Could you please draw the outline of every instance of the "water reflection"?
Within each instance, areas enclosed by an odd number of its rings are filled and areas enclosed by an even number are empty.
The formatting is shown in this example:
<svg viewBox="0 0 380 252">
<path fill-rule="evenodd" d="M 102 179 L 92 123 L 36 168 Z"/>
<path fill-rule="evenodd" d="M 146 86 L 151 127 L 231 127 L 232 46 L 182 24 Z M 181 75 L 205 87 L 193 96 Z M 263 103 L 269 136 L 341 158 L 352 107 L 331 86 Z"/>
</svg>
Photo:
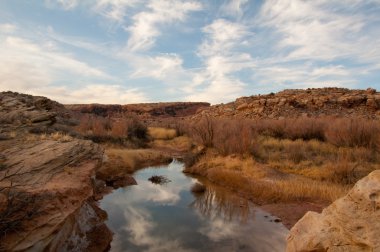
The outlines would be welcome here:
<svg viewBox="0 0 380 252">
<path fill-rule="evenodd" d="M 285 246 L 285 238 L 287 231 L 282 224 L 270 222 L 265 217 L 266 213 L 257 208 L 248 201 L 236 196 L 225 190 L 201 180 L 207 187 L 206 191 L 202 194 L 193 195 L 190 191 L 190 187 L 200 179 L 188 177 L 182 173 L 182 164 L 175 161 L 169 165 L 158 168 L 150 168 L 142 170 L 135 174 L 138 185 L 119 189 L 108 195 L 101 202 L 101 207 L 108 212 L 109 218 L 107 224 L 115 234 L 111 247 L 111 251 L 283 251 Z M 147 179 L 153 175 L 163 175 L 172 181 L 163 185 L 153 184 Z"/>
<path fill-rule="evenodd" d="M 207 185 L 207 187 L 205 192 L 202 194 L 194 194 L 195 200 L 189 205 L 195 208 L 203 215 L 209 218 L 220 217 L 226 221 L 230 221 L 233 219 L 238 219 L 243 223 L 247 221 L 248 217 L 255 217 L 253 212 L 255 209 L 251 203 L 247 200 L 236 196 L 227 191 L 220 187 L 211 184 L 206 181 L 201 182 Z"/>
</svg>

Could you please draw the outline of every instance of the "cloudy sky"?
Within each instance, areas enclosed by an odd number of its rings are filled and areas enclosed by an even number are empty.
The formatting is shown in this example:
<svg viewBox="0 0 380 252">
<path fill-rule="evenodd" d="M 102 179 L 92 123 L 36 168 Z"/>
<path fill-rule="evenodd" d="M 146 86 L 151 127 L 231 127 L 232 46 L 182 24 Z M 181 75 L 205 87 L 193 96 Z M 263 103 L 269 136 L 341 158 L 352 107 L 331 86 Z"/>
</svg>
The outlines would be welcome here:
<svg viewBox="0 0 380 252">
<path fill-rule="evenodd" d="M 48 0 L 24 1 L 4 0 L 0 2 L 0 91 L 9 90 L 49 97 L 63 103 L 125 103 L 171 101 L 207 101 L 213 103 L 229 102 L 238 97 L 279 91 L 288 88 L 299 88 L 333 86 L 353 88 L 380 88 L 380 0 L 225 0 Z"/>
</svg>

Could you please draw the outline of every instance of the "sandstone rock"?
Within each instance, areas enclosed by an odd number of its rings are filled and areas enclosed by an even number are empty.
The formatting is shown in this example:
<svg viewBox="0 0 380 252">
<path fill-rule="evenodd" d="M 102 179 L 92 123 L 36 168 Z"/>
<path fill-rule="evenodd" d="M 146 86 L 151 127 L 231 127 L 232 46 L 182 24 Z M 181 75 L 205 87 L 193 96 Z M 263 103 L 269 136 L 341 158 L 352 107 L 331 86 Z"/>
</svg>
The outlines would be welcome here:
<svg viewBox="0 0 380 252">
<path fill-rule="evenodd" d="M 206 108 L 209 116 L 232 117 L 261 118 L 267 118 L 271 117 L 277 119 L 280 117 L 291 118 L 299 118 L 303 113 L 307 113 L 312 117 L 334 116 L 339 117 L 345 117 L 349 112 L 351 116 L 372 119 L 379 119 L 380 101 L 380 93 L 375 90 L 353 90 L 342 88 L 312 88 L 305 90 L 298 89 L 296 90 L 285 90 L 274 94 L 260 95 L 238 98 L 235 102 Z M 234 107 L 238 108 L 234 113 L 230 113 L 226 108 Z M 266 113 L 258 112 L 258 108 L 266 108 Z M 276 110 L 275 114 L 271 113 Z M 198 114 L 195 118 L 200 116 Z"/>
<path fill-rule="evenodd" d="M 243 110 L 247 108 L 248 106 L 248 104 L 246 103 L 244 103 L 240 105 L 235 109 L 239 110 Z"/>
<path fill-rule="evenodd" d="M 371 94 L 375 94 L 376 93 L 376 89 L 371 88 L 367 88 L 366 91 L 366 93 Z"/>
<path fill-rule="evenodd" d="M 298 251 L 329 251 L 333 252 L 376 251 L 380 251 L 380 170 L 376 170 L 361 180 L 357 182 L 347 195 L 339 199 L 328 207 L 320 214 L 313 212 L 309 212 L 292 228 L 288 237 L 287 252 Z"/>
<path fill-rule="evenodd" d="M 367 106 L 372 109 L 378 109 L 379 107 L 375 99 L 373 98 L 369 98 L 366 103 L 366 107 Z"/>
<path fill-rule="evenodd" d="M 41 113 L 31 118 L 30 121 L 33 123 L 37 123 L 41 122 L 48 121 L 51 123 L 54 123 L 55 121 L 56 114 L 54 113 Z"/>
<path fill-rule="evenodd" d="M 52 250 L 57 249 L 52 241 L 62 243 L 74 234 L 67 232 L 63 235 L 61 226 L 69 225 L 68 229 L 79 231 L 75 228 L 78 224 L 70 222 L 69 218 L 86 218 L 95 219 L 93 228 L 103 224 L 102 218 L 92 214 L 86 217 L 80 209 L 86 205 L 86 212 L 95 212 L 101 210 L 93 208 L 91 204 L 93 192 L 92 179 L 95 174 L 95 170 L 101 163 L 103 152 L 99 146 L 89 141 L 75 140 L 65 143 L 49 140 L 22 144 L 12 141 L 6 146 L 2 145 L 3 153 L 7 158 L 4 163 L 8 169 L 0 170 L 0 188 L 9 188 L 13 194 L 26 196 L 37 199 L 24 207 L 27 209 L 19 209 L 14 216 L 21 215 L 30 208 L 34 209 L 30 216 L 17 221 L 21 221 L 23 227 L 15 232 L 10 231 L 1 243 L 9 250 L 43 249 L 48 247 Z M 82 236 L 81 242 L 90 243 L 86 238 L 86 231 L 92 231 L 90 227 L 80 229 L 85 233 L 76 234 Z M 57 235 L 61 235 L 58 240 Z"/>
<path fill-rule="evenodd" d="M 25 131 L 33 128 L 50 126 L 57 122 L 56 126 L 62 126 L 72 124 L 70 120 L 70 111 L 64 108 L 64 106 L 56 102 L 50 100 L 44 97 L 39 97 L 28 95 L 11 92 L 0 92 L 0 122 L 1 128 L 4 132 L 17 131 L 21 128 Z"/>
<path fill-rule="evenodd" d="M 1 92 L 0 97 L 0 133 L 10 137 L 0 140 L 0 251 L 105 251 L 112 238 L 112 234 L 104 224 L 106 213 L 98 208 L 93 201 L 95 172 L 102 163 L 103 149 L 92 142 L 71 138 L 64 141 L 49 139 L 42 140 L 39 137 L 28 135 L 28 130 L 42 125 L 48 129 L 53 125 L 58 117 L 63 124 L 70 113 L 61 105 L 44 97 L 37 97 L 10 92 Z M 102 232 L 102 239 L 95 239 L 99 232 Z"/>
</svg>

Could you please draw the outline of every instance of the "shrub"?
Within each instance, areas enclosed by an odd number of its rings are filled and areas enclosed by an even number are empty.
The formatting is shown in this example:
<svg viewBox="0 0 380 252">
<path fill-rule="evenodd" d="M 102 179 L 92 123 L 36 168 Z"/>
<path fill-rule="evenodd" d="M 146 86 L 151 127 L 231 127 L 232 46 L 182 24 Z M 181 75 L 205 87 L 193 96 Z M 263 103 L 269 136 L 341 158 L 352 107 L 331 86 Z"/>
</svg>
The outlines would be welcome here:
<svg viewBox="0 0 380 252">
<path fill-rule="evenodd" d="M 198 142 L 206 147 L 213 147 L 215 131 L 215 125 L 216 127 L 215 119 L 212 118 L 208 116 L 203 116 L 200 120 L 196 122 L 191 124 L 191 129 L 189 132 L 192 138 L 193 138 Z"/>
<path fill-rule="evenodd" d="M 297 119 L 269 120 L 263 120 L 255 121 L 254 127 L 259 134 L 276 138 L 283 139 L 289 139 L 294 140 L 299 139 L 308 140 L 315 139 L 319 140 L 324 141 L 325 137 L 324 134 L 326 122 L 326 119 L 307 118 L 299 118 Z"/>
<path fill-rule="evenodd" d="M 332 123 L 330 124 L 325 133 L 326 140 L 330 143 L 340 147 L 342 146 L 347 147 L 362 147 L 374 149 L 378 149 L 380 133 L 380 127 L 379 122 L 364 119 L 354 118 L 349 119 L 337 119 Z"/>
<path fill-rule="evenodd" d="M 251 121 L 245 120 L 231 120 L 225 119 L 223 120 L 217 120 L 217 126 L 215 132 L 215 136 L 213 140 L 213 146 L 217 149 L 219 153 L 223 155 L 238 154 L 243 155 L 249 153 L 253 147 L 253 146 L 256 141 L 256 134 L 252 127 Z"/>
</svg>

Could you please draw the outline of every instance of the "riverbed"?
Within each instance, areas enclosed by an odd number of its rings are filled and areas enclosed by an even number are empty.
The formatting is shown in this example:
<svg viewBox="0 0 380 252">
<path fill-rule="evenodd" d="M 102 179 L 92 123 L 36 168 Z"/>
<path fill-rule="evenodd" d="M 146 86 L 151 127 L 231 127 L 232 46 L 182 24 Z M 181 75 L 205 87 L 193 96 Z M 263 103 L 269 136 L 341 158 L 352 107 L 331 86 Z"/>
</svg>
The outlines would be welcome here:
<svg viewBox="0 0 380 252">
<path fill-rule="evenodd" d="M 183 173 L 183 164 L 175 160 L 168 165 L 147 168 L 140 170 L 134 174 L 137 185 L 117 189 L 105 196 L 99 206 L 108 213 L 107 225 L 114 233 L 110 251 L 238 251 L 285 251 L 286 237 L 288 231 L 277 218 L 264 211 L 249 201 L 240 197 L 225 189 L 214 185 L 203 179 L 191 177 Z M 202 193 L 191 193 L 191 187 L 195 182 L 200 182 L 206 186 L 206 191 Z M 163 184 L 155 184 L 147 180 L 154 175 L 165 176 L 169 181 Z"/>
</svg>

